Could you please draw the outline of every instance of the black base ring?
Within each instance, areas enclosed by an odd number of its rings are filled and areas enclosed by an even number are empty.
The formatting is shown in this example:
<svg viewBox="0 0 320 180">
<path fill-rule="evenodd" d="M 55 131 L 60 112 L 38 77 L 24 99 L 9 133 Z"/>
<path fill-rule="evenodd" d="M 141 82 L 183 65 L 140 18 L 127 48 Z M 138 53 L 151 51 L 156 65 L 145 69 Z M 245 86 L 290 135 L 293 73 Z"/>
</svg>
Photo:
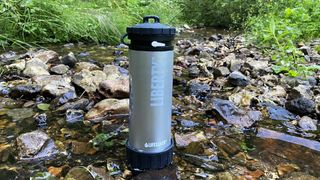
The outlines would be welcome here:
<svg viewBox="0 0 320 180">
<path fill-rule="evenodd" d="M 172 163 L 173 155 L 173 142 L 172 142 L 170 147 L 165 151 L 158 153 L 145 153 L 136 151 L 132 149 L 128 146 L 128 142 L 126 145 L 126 151 L 127 159 L 129 167 L 133 170 L 143 171 L 144 170 L 153 170 L 162 169 L 171 164 Z"/>
</svg>

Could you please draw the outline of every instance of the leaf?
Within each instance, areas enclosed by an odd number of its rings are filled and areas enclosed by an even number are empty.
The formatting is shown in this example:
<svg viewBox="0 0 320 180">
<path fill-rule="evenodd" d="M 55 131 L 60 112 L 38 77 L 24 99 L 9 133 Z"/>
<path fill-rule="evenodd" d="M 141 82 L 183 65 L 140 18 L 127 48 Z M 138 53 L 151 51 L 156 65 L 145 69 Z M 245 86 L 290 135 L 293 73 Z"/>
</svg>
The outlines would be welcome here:
<svg viewBox="0 0 320 180">
<path fill-rule="evenodd" d="M 50 104 L 45 103 L 41 103 L 37 105 L 37 108 L 43 111 L 45 111 L 49 110 Z"/>
<path fill-rule="evenodd" d="M 286 67 L 282 66 L 276 66 L 276 65 L 272 67 L 272 70 L 277 74 L 281 73 L 282 72 L 287 72 L 290 70 Z"/>
<path fill-rule="evenodd" d="M 297 71 L 293 70 L 289 70 L 288 73 L 289 76 L 295 77 L 299 75 L 299 73 Z"/>
</svg>

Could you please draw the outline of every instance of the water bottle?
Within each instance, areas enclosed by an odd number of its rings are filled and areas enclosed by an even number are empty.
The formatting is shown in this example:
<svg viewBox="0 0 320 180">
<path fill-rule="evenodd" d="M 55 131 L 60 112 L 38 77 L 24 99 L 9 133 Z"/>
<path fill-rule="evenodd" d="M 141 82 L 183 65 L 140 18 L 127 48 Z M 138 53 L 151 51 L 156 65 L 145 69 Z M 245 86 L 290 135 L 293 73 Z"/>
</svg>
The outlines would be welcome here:
<svg viewBox="0 0 320 180">
<path fill-rule="evenodd" d="M 129 50 L 130 95 L 129 137 L 126 145 L 128 165 L 131 169 L 138 170 L 143 170 L 160 169 L 166 167 L 172 162 L 173 152 L 173 142 L 171 133 L 172 97 L 173 75 L 173 57 L 174 55 L 172 42 L 175 35 L 175 28 L 170 27 L 160 23 L 159 17 L 155 16 L 145 16 L 142 23 L 127 28 L 127 34 L 123 36 L 121 41 L 123 42 L 126 37 L 130 39 Z"/>
</svg>

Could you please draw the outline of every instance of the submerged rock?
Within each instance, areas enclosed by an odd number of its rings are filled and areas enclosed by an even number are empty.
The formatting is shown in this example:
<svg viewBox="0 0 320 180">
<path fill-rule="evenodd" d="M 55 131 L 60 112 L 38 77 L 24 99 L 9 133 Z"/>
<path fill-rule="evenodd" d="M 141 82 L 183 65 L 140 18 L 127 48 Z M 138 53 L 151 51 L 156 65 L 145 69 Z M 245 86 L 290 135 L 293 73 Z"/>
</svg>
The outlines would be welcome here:
<svg viewBox="0 0 320 180">
<path fill-rule="evenodd" d="M 83 180 L 92 180 L 96 179 L 94 177 L 89 170 L 85 167 L 80 166 L 78 167 L 74 167 L 70 170 L 69 171 L 65 177 L 65 179 Z"/>
<path fill-rule="evenodd" d="M 299 115 L 306 115 L 310 114 L 315 111 L 315 102 L 309 99 L 303 98 L 298 98 L 293 100 L 287 101 L 286 106 L 286 107 L 289 111 L 294 112 Z"/>
<path fill-rule="evenodd" d="M 73 76 L 73 83 L 74 83 L 82 88 L 87 92 L 95 92 L 98 88 L 99 84 L 103 81 L 107 79 L 107 75 L 102 71 L 98 70 L 90 71 L 86 69 L 83 69 L 83 70 Z"/>
<path fill-rule="evenodd" d="M 209 95 L 210 91 L 210 89 L 211 89 L 209 85 L 203 82 L 199 82 L 196 78 L 196 80 L 192 80 L 188 82 L 188 90 L 190 95 L 194 96 L 198 99 L 201 100 L 205 100 L 208 95 Z"/>
<path fill-rule="evenodd" d="M 157 170 L 146 171 L 137 175 L 133 177 L 132 176 L 132 180 L 167 180 L 177 180 L 177 168 L 175 166 L 171 165 L 170 166 L 163 169 Z"/>
<path fill-rule="evenodd" d="M 99 85 L 99 92 L 103 95 L 108 98 L 110 97 L 117 98 L 128 98 L 129 96 L 129 78 L 127 77 L 123 78 L 119 78 L 114 80 L 108 80 L 102 81 Z"/>
<path fill-rule="evenodd" d="M 21 120 L 32 117 L 34 114 L 33 110 L 30 108 L 15 108 L 17 109 L 12 109 L 8 110 L 7 115 L 14 120 L 18 121 Z"/>
<path fill-rule="evenodd" d="M 82 110 L 86 110 L 86 109 L 90 103 L 90 100 L 85 98 L 81 98 L 83 99 L 80 99 L 74 102 L 69 102 L 59 107 L 56 111 L 61 112 L 63 112 L 69 109 L 75 109 Z"/>
<path fill-rule="evenodd" d="M 47 125 L 47 117 L 46 113 L 41 113 L 43 114 L 39 114 L 34 117 L 38 127 L 42 127 Z"/>
<path fill-rule="evenodd" d="M 82 122 L 84 119 L 84 112 L 83 110 L 69 109 L 66 112 L 66 122 L 69 124 L 73 124 L 78 122 Z"/>
<path fill-rule="evenodd" d="M 51 156 L 55 155 L 59 152 L 58 151 L 52 139 L 45 133 L 39 130 L 38 130 L 30 132 L 19 135 L 16 140 L 19 157 L 20 160 L 39 160 L 44 158 L 48 158 Z"/>
<path fill-rule="evenodd" d="M 96 121 L 106 118 L 108 118 L 108 116 L 117 115 L 127 115 L 129 112 L 129 99 L 118 100 L 116 99 L 105 99 L 96 104 L 93 108 L 89 110 L 89 112 L 85 115 L 85 119 L 87 120 Z"/>
<path fill-rule="evenodd" d="M 284 108 L 280 106 L 275 105 L 270 103 L 265 103 L 264 102 L 263 107 L 264 105 L 267 111 L 267 115 L 269 119 L 274 120 L 286 121 L 295 120 L 297 119 L 297 116 L 294 114 L 290 112 Z"/>
<path fill-rule="evenodd" d="M 245 86 L 249 85 L 250 82 L 247 77 L 240 72 L 239 71 L 235 71 L 231 73 L 228 78 L 228 81 L 231 85 L 236 86 Z"/>
<path fill-rule="evenodd" d="M 54 66 L 49 70 L 52 72 L 56 74 L 62 75 L 67 73 L 69 71 L 69 67 L 63 64 L 59 64 L 59 65 Z"/>
<path fill-rule="evenodd" d="M 231 101 L 214 98 L 212 102 L 212 109 L 214 113 L 215 114 L 222 119 L 226 121 L 230 124 L 236 125 L 242 127 L 249 127 L 252 125 L 261 118 L 261 112 L 259 111 L 250 111 L 246 112 L 240 109 L 234 105 Z"/>
</svg>

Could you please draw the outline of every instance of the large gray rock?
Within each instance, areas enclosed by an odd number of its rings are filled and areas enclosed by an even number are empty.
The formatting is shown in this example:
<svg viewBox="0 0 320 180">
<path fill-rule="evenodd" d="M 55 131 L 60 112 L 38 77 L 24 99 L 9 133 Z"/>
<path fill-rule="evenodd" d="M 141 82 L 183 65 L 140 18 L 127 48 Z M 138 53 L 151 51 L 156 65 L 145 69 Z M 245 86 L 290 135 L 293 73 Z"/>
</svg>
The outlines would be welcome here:
<svg viewBox="0 0 320 180">
<path fill-rule="evenodd" d="M 124 78 L 120 78 L 112 80 L 108 80 L 102 81 L 99 85 L 99 92 L 105 96 L 105 97 L 122 98 L 128 98 L 129 96 L 129 78 L 127 77 L 122 77 Z"/>
<path fill-rule="evenodd" d="M 100 83 L 105 80 L 107 79 L 107 75 L 102 71 L 98 70 L 90 71 L 86 69 L 83 69 L 83 70 L 77 73 L 73 76 L 73 83 L 74 83 L 82 88 L 87 92 L 95 92 L 98 88 Z"/>
<path fill-rule="evenodd" d="M 119 67 L 114 65 L 105 65 L 103 69 L 104 74 L 105 73 L 109 80 L 116 79 L 121 77 L 124 75 L 119 71 Z"/>
<path fill-rule="evenodd" d="M 6 65 L 6 68 L 9 70 L 16 70 L 23 71 L 25 69 L 26 65 L 26 61 L 24 60 L 21 60 L 17 61 L 9 65 Z"/>
<path fill-rule="evenodd" d="M 223 66 L 221 67 L 213 68 L 213 74 L 216 76 L 226 76 L 230 74 L 230 72 L 228 68 Z"/>
<path fill-rule="evenodd" d="M 52 139 L 45 133 L 39 130 L 38 130 L 30 132 L 19 135 L 16 140 L 19 158 L 21 160 L 33 160 L 45 158 L 48 158 L 58 153 L 58 151 Z"/>
<path fill-rule="evenodd" d="M 289 94 L 289 99 L 301 98 L 302 97 L 307 99 L 311 99 L 315 96 L 314 95 L 311 89 L 311 86 L 303 85 L 299 85 L 295 87 L 294 87 Z"/>
<path fill-rule="evenodd" d="M 59 54 L 57 52 L 50 50 L 40 50 L 34 53 L 34 58 L 40 59 L 42 62 L 46 64 L 47 63 L 54 63 L 59 61 Z"/>
<path fill-rule="evenodd" d="M 43 63 L 40 59 L 34 58 L 28 61 L 27 61 L 25 70 L 23 72 L 24 75 L 31 77 L 42 75 L 50 75 L 48 71 L 47 72 L 47 67 L 45 63 Z"/>
<path fill-rule="evenodd" d="M 290 112 L 284 108 L 280 106 L 275 105 L 270 103 L 266 103 L 262 104 L 266 110 L 267 116 L 266 118 L 273 120 L 286 121 L 296 120 L 297 118 L 298 117 L 294 114 Z"/>
<path fill-rule="evenodd" d="M 123 115 L 127 115 L 129 112 L 129 99 L 118 100 L 116 99 L 105 99 L 96 104 L 85 116 L 85 119 L 95 121 L 100 119 L 107 118 L 107 116 L 114 115 L 119 115 L 117 114 Z"/>
<path fill-rule="evenodd" d="M 305 98 L 301 97 L 303 98 L 292 99 L 294 100 L 287 101 L 286 105 L 285 105 L 288 110 L 292 112 L 294 112 L 299 115 L 307 115 L 313 113 L 315 110 L 316 105 L 315 102 L 309 99 Z"/>
<path fill-rule="evenodd" d="M 62 75 L 67 73 L 69 71 L 69 67 L 63 64 L 58 64 L 60 65 L 57 65 L 51 68 L 50 71 L 56 74 Z"/>
</svg>

